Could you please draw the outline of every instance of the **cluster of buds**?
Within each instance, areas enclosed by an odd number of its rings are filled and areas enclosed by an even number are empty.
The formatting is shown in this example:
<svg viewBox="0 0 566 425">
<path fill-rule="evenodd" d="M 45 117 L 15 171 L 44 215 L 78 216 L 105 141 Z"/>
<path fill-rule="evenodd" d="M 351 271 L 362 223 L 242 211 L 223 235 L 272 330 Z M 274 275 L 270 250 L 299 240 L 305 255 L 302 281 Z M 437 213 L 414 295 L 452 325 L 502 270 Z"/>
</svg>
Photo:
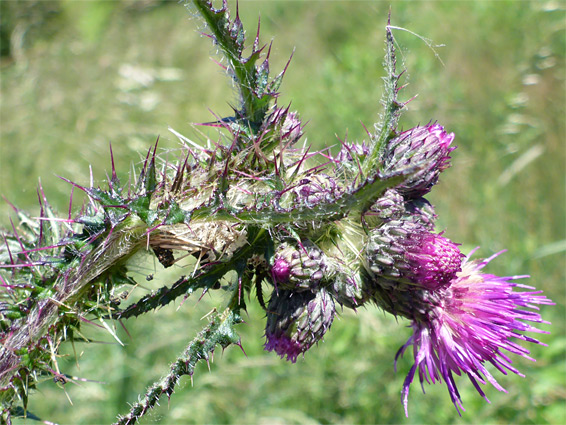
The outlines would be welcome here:
<svg viewBox="0 0 566 425">
<path fill-rule="evenodd" d="M 551 304 L 550 300 L 536 292 L 512 292 L 517 285 L 512 280 L 523 276 L 501 277 L 481 273 L 481 269 L 491 260 L 472 261 L 461 252 L 458 245 L 435 231 L 436 214 L 433 207 L 424 197 L 437 182 L 441 172 L 448 168 L 454 135 L 435 123 L 402 132 L 388 141 L 379 158 L 383 173 L 404 174 L 404 180 L 395 187 L 385 190 L 364 214 L 365 232 L 359 252 L 352 256 L 354 249 L 338 242 L 340 257 L 335 250 L 319 246 L 310 241 L 297 247 L 288 243 L 279 244 L 271 264 L 271 278 L 276 289 L 268 307 L 267 340 L 265 347 L 294 362 L 300 353 L 304 353 L 325 334 L 335 313 L 334 303 L 354 309 L 371 300 L 386 312 L 411 320 L 413 334 L 399 352 L 397 358 L 410 344 L 414 346 L 415 363 L 404 383 L 403 402 L 407 413 L 409 388 L 418 369 L 421 383 L 443 381 L 447 383 L 452 401 L 458 410 L 463 409 L 453 375 L 466 374 L 474 384 L 490 382 L 498 389 L 502 389 L 485 367 L 485 363 L 492 363 L 516 373 L 503 350 L 527 357 L 528 350 L 515 350 L 516 344 L 508 339 L 515 338 L 540 343 L 535 339 L 517 334 L 518 330 L 542 332 L 520 320 L 545 323 L 538 313 L 522 310 L 536 304 Z M 318 174 L 303 182 L 296 193 L 309 208 L 337 197 L 335 179 L 325 174 Z M 344 145 L 335 160 L 340 170 L 370 154 L 365 145 Z M 358 258 L 359 267 L 352 266 Z"/>
<path fill-rule="evenodd" d="M 525 276 L 500 277 L 481 273 L 481 269 L 487 265 L 497 254 L 486 260 L 473 261 L 460 252 L 459 246 L 434 230 L 435 213 L 432 205 L 422 197 L 437 183 L 440 172 L 448 167 L 454 134 L 447 134 L 439 124 L 433 124 L 408 130 L 389 141 L 382 157 L 384 169 L 391 171 L 414 167 L 415 172 L 404 182 L 393 190 L 389 190 L 371 208 L 372 216 L 377 217 L 379 224 L 370 230 L 364 247 L 365 277 L 372 289 L 372 299 L 379 307 L 396 316 L 401 316 L 412 321 L 413 334 L 397 354 L 396 359 L 412 344 L 415 362 L 406 379 L 403 388 L 403 403 L 407 415 L 409 388 L 417 371 L 421 384 L 446 381 L 452 401 L 458 410 L 463 409 L 453 375 L 467 375 L 482 396 L 488 400 L 477 384 L 489 382 L 499 390 L 503 389 L 484 366 L 490 362 L 505 374 L 505 369 L 518 374 L 503 350 L 529 358 L 528 351 L 517 347 L 510 337 L 540 344 L 536 339 L 520 335 L 517 331 L 543 332 L 520 320 L 545 323 L 539 314 L 522 308 L 535 308 L 534 304 L 553 304 L 550 300 L 536 292 L 513 292 L 513 288 L 522 286 L 512 281 Z"/>
</svg>

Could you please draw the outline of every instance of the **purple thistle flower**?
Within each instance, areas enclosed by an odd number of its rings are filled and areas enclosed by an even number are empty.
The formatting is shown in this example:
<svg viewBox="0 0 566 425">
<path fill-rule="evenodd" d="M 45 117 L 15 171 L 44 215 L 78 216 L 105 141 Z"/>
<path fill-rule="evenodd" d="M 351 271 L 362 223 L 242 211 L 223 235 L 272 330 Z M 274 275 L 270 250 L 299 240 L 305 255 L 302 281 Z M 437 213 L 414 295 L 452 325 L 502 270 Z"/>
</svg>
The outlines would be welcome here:
<svg viewBox="0 0 566 425">
<path fill-rule="evenodd" d="M 274 291 L 269 304 L 265 336 L 266 336 L 265 351 L 274 351 L 283 358 L 286 356 L 287 360 L 295 363 L 299 354 L 304 353 L 322 338 L 331 325 L 336 313 L 334 300 L 326 290 L 322 289 L 314 293 L 310 291 L 295 292 L 289 291 Z"/>
<path fill-rule="evenodd" d="M 397 189 L 407 199 L 420 197 L 429 192 L 433 185 L 437 182 L 440 172 L 449 167 L 450 153 L 456 148 L 450 144 L 454 139 L 454 133 L 446 133 L 443 127 L 438 124 L 431 124 L 426 126 L 418 126 L 402 133 L 389 141 L 382 157 L 383 171 L 387 173 L 399 172 L 416 167 L 415 172 L 401 185 Z"/>
<path fill-rule="evenodd" d="M 410 221 L 395 220 L 386 223 L 370 232 L 370 237 L 366 249 L 367 260 L 370 272 L 376 277 L 378 285 L 381 279 L 398 280 L 405 284 L 430 290 L 434 290 L 447 285 L 454 279 L 461 268 L 462 255 L 457 245 L 441 235 L 430 232 L 426 227 L 421 224 Z"/>
<path fill-rule="evenodd" d="M 480 272 L 499 253 L 481 261 L 469 261 L 471 254 L 462 262 L 462 269 L 448 287 L 434 292 L 424 291 L 413 291 L 413 308 L 403 314 L 412 319 L 413 334 L 397 353 L 395 361 L 412 345 L 415 361 L 403 384 L 402 399 L 407 416 L 409 388 L 418 370 L 420 384 L 446 381 L 451 399 L 459 413 L 463 408 L 453 375 L 466 374 L 480 395 L 488 401 L 479 384 L 490 383 L 500 391 L 505 391 L 486 368 L 484 363 L 489 362 L 504 375 L 509 371 L 524 377 L 514 366 L 504 350 L 531 360 L 528 350 L 518 345 L 512 338 L 543 345 L 536 339 L 518 333 L 527 332 L 548 333 L 521 321 L 546 323 L 537 312 L 524 309 L 539 310 L 535 305 L 553 305 L 552 301 L 541 295 L 541 291 L 525 292 L 513 292 L 514 287 L 535 289 L 531 287 L 512 282 L 512 280 L 529 276 L 514 276 L 500 277 Z"/>
</svg>

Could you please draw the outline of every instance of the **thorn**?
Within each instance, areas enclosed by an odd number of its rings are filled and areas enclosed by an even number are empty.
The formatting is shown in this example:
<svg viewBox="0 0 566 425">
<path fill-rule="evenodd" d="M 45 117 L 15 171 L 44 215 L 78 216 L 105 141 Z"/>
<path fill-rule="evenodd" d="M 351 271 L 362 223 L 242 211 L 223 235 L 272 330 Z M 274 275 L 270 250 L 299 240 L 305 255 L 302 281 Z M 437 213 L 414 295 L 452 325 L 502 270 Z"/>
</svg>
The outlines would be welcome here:
<svg viewBox="0 0 566 425">
<path fill-rule="evenodd" d="M 76 187 L 88 194 L 89 193 L 88 189 L 66 178 L 58 175 L 55 176 L 70 184 L 75 187 Z M 92 179 L 92 174 L 91 177 L 91 188 L 93 188 Z"/>
<path fill-rule="evenodd" d="M 156 151 L 159 141 L 160 136 L 158 134 L 157 138 L 154 148 L 153 155 L 153 159 L 155 159 L 156 155 Z"/>
<path fill-rule="evenodd" d="M 71 192 L 70 196 L 68 214 L 68 219 L 71 220 L 72 213 L 72 209 L 74 190 L 74 186 L 71 187 Z M 40 241 L 41 243 L 41 240 Z"/>
<path fill-rule="evenodd" d="M 112 177 L 112 181 L 115 182 L 117 182 L 117 176 L 115 167 L 112 145 L 110 141 L 109 146 L 111 158 Z"/>
<path fill-rule="evenodd" d="M 108 187 L 110 192 L 114 192 L 113 183 L 112 179 L 109 177 L 107 172 L 105 172 L 106 178 L 108 185 Z"/>
<path fill-rule="evenodd" d="M 18 242 L 24 255 L 32 268 L 38 265 L 38 263 L 33 264 L 33 262 L 25 251 L 26 251 L 22 242 L 18 234 L 12 219 L 10 217 L 10 222 L 12 226 L 14 236 Z"/>
<path fill-rule="evenodd" d="M 299 173 L 300 167 L 301 167 L 303 162 L 304 162 L 311 147 L 312 146 L 308 146 L 305 151 L 302 157 L 297 163 L 295 170 L 293 173 L 293 176 Z"/>
<path fill-rule="evenodd" d="M 221 68 L 225 71 L 229 70 L 228 69 L 228 67 L 224 65 L 219 61 L 213 58 L 210 58 L 211 62 L 212 61 Z"/>
<path fill-rule="evenodd" d="M 184 146 L 188 148 L 187 144 L 189 144 L 195 148 L 208 155 L 210 155 L 210 153 L 203 147 L 187 138 L 176 131 L 172 128 L 168 126 L 168 130 L 178 137 L 181 142 L 182 142 Z M 194 124 L 197 125 L 206 125 L 204 124 Z"/>
<path fill-rule="evenodd" d="M 118 321 L 126 333 L 129 338 L 132 339 L 132 337 L 128 330 L 122 321 L 123 320 L 118 319 Z"/>
<path fill-rule="evenodd" d="M 360 122 L 362 126 L 366 132 L 366 133 L 370 139 L 374 137 L 372 135 L 369 131 L 365 125 L 361 120 Z"/>
<path fill-rule="evenodd" d="M 268 63 L 270 56 L 272 48 L 273 41 L 272 40 L 269 44 L 268 52 L 267 52 L 265 61 L 263 62 L 268 65 Z"/>
<path fill-rule="evenodd" d="M 5 202 L 13 209 L 15 213 L 18 213 L 19 211 L 19 209 L 13 204 L 3 195 L 1 195 Z"/>
<path fill-rule="evenodd" d="M 234 344 L 236 345 L 241 349 L 247 359 L 247 356 L 248 358 L 247 354 L 244 349 L 241 343 L 241 340 Z"/>
<path fill-rule="evenodd" d="M 10 261 L 11 264 L 14 265 L 14 259 L 13 259 L 11 251 L 9 245 L 7 241 L 6 236 L 5 234 L 2 234 L 2 236 L 4 240 Z"/>
<path fill-rule="evenodd" d="M 285 74 L 290 64 L 296 49 L 295 47 L 294 47 L 292 52 L 283 70 L 280 74 L 283 77 Z"/>
<path fill-rule="evenodd" d="M 40 217 L 44 218 L 45 211 L 40 192 L 41 183 L 39 181 L 39 186 L 37 190 L 38 199 L 40 207 Z M 38 243 L 38 245 L 42 245 L 43 241 L 43 235 L 44 225 L 43 221 L 38 222 L 40 225 Z M 71 192 L 71 197 L 72 195 L 72 190 Z"/>
<path fill-rule="evenodd" d="M 90 164 L 89 166 L 90 183 L 90 187 L 94 187 L 94 183 L 93 174 L 92 166 Z"/>
<path fill-rule="evenodd" d="M 259 44 L 260 26 L 261 17 L 259 14 L 258 19 L 258 23 L 256 35 L 253 45 L 252 52 L 256 52 Z"/>
</svg>

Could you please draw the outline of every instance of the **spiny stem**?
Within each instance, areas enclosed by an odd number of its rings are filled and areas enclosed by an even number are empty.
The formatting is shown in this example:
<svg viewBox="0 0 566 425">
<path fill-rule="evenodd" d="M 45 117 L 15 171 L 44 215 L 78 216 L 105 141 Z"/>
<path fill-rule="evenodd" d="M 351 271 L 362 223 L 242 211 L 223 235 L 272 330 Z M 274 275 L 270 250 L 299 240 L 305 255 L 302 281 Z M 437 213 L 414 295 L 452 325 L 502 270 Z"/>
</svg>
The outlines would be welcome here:
<svg viewBox="0 0 566 425">
<path fill-rule="evenodd" d="M 142 401 L 134 404 L 128 414 L 119 418 L 115 425 L 133 425 L 149 410 L 157 404 L 160 398 L 165 393 L 169 399 L 173 393 L 176 385 L 182 376 L 188 375 L 192 378 L 197 362 L 203 359 L 208 363 L 218 344 L 224 349 L 233 344 L 240 345 L 240 339 L 234 329 L 235 325 L 241 323 L 241 318 L 230 309 L 226 309 L 223 313 L 217 313 L 211 318 L 209 323 L 188 346 L 172 365 L 168 374 L 148 388 Z"/>
<path fill-rule="evenodd" d="M 192 218 L 205 221 L 222 220 L 251 225 L 264 225 L 270 227 L 286 223 L 310 223 L 320 221 L 329 221 L 336 220 L 346 217 L 352 210 L 363 212 L 389 188 L 398 185 L 406 178 L 402 175 L 397 175 L 386 178 L 374 177 L 365 181 L 356 189 L 343 195 L 332 203 L 322 203 L 309 207 L 282 208 L 276 205 L 255 209 L 249 208 L 238 210 L 229 206 L 218 207 L 210 206 L 202 207 L 193 211 Z"/>
<path fill-rule="evenodd" d="M 382 99 L 382 103 L 384 108 L 379 125 L 376 125 L 376 134 L 370 139 L 370 155 L 367 156 L 362 163 L 362 169 L 365 176 L 373 171 L 379 169 L 379 161 L 385 147 L 386 141 L 391 138 L 394 133 L 396 128 L 400 110 L 405 106 L 397 101 L 397 95 L 399 90 L 398 83 L 401 74 L 396 74 L 396 61 L 394 41 L 389 24 L 386 28 L 386 52 L 384 60 L 384 67 L 387 75 L 383 77 L 384 83 L 384 91 Z"/>
<path fill-rule="evenodd" d="M 221 9 L 214 9 L 211 2 L 206 0 L 191 0 L 207 24 L 216 42 L 228 60 L 241 93 L 243 110 L 241 114 L 255 124 L 261 123 L 265 112 L 257 108 L 253 98 L 257 96 L 253 91 L 256 85 L 255 76 L 256 70 L 252 63 L 259 57 L 259 50 L 254 49 L 251 56 L 245 61 L 241 56 L 245 38 L 244 30 L 237 13 L 233 22 L 230 22 L 227 6 L 225 0 Z"/>
</svg>

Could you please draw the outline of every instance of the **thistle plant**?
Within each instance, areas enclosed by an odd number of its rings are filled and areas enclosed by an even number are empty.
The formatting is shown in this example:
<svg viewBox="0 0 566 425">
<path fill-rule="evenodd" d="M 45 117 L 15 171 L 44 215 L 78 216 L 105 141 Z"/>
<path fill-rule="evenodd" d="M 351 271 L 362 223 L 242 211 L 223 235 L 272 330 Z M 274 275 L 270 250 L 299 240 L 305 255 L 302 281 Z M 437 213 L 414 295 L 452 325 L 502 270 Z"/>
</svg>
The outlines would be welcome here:
<svg viewBox="0 0 566 425">
<path fill-rule="evenodd" d="M 507 353 L 529 358 L 529 352 L 515 340 L 541 344 L 525 332 L 545 333 L 527 322 L 544 323 L 537 306 L 553 304 L 539 291 L 514 281 L 528 276 L 499 277 L 482 271 L 493 258 L 474 260 L 443 234 L 436 232 L 434 207 L 424 198 L 438 181 L 442 171 L 449 167 L 455 136 L 435 121 L 403 131 L 397 121 L 408 102 L 400 100 L 402 72 L 397 72 L 394 42 L 389 24 L 386 28 L 383 110 L 367 140 L 359 143 L 343 142 L 339 153 L 315 152 L 302 141 L 304 123 L 297 112 L 278 104 L 278 91 L 287 67 L 273 77 L 270 71 L 270 46 L 260 44 L 259 29 L 250 46 L 237 12 L 232 17 L 225 2 L 217 9 L 209 1 L 195 0 L 186 2 L 204 21 L 204 31 L 225 58 L 221 64 L 239 92 L 233 115 L 205 124 L 218 129 L 218 138 L 201 145 L 175 132 L 184 147 L 177 163 L 157 155 L 157 142 L 148 151 L 142 166 L 125 184 L 118 179 L 112 155 L 112 168 L 105 187 L 80 185 L 67 179 L 73 190 L 82 190 L 88 199 L 75 215 L 58 216 L 39 187 L 40 218 L 33 218 L 16 208 L 17 222 L 3 234 L 0 249 L 0 396 L 3 422 L 28 411 L 29 396 L 45 376 L 63 384 L 71 379 L 58 367 L 57 356 L 62 343 L 87 340 L 80 329 L 97 320 L 113 333 L 115 323 L 142 315 L 197 292 L 224 291 L 227 302 L 210 313 L 207 325 L 175 360 L 163 378 L 152 385 L 117 423 L 132 424 L 157 404 L 164 394 L 170 399 L 181 376 L 193 375 L 197 362 L 211 359 L 217 347 L 242 346 L 236 330 L 251 294 L 265 310 L 265 349 L 294 362 L 329 334 L 333 320 L 344 308 L 357 309 L 370 304 L 409 320 L 413 333 L 397 354 L 396 359 L 413 346 L 414 363 L 402 387 L 402 401 L 407 415 L 409 388 L 417 373 L 421 384 L 445 381 L 451 400 L 459 411 L 463 409 L 454 376 L 466 374 L 481 396 L 488 399 L 479 384 L 489 383 L 504 391 L 486 367 L 489 362 L 504 375 L 509 371 L 519 375 Z M 188 256 L 194 257 L 194 268 L 177 280 L 127 304 L 124 299 L 137 284 L 131 275 L 130 257 L 143 250 L 151 253 L 166 269 Z"/>
</svg>

